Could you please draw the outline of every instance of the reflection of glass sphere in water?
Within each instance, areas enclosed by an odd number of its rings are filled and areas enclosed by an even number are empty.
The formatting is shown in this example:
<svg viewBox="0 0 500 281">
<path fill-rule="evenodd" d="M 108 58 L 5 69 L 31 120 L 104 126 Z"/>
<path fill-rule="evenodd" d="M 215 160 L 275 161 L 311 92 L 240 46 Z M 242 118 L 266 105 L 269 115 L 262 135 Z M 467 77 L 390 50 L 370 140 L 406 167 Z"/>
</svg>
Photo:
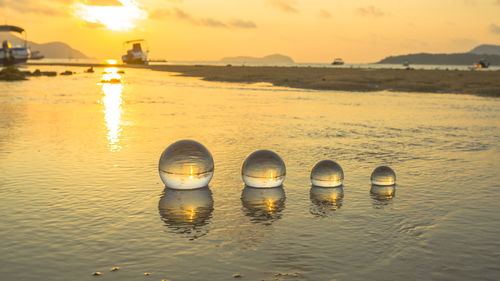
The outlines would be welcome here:
<svg viewBox="0 0 500 281">
<path fill-rule="evenodd" d="M 310 211 L 313 215 L 322 216 L 328 216 L 331 212 L 339 209 L 342 205 L 343 195 L 344 197 L 343 188 L 341 187 L 324 187 L 312 186 L 310 193 L 310 199 L 313 204 Z"/>
<path fill-rule="evenodd" d="M 310 191 L 310 199 L 316 203 L 334 203 L 342 199 L 344 195 L 342 187 L 333 187 L 325 188 L 321 187 L 313 186 Z"/>
<path fill-rule="evenodd" d="M 167 147 L 160 157 L 159 166 L 159 173 L 163 182 L 167 187 L 175 189 L 194 189 L 207 186 L 212 178 L 214 171 L 214 163 L 211 153 L 201 144 L 192 140 L 180 140 Z"/>
<path fill-rule="evenodd" d="M 391 199 L 395 196 L 396 188 L 395 190 L 396 185 L 377 185 L 373 184 L 371 187 L 370 192 L 371 193 L 373 198 L 380 200 L 386 200 Z"/>
<path fill-rule="evenodd" d="M 337 187 L 343 185 L 344 174 L 342 169 L 340 165 L 333 161 L 329 160 L 324 160 L 317 163 L 312 170 L 310 176 L 311 182 L 314 186 L 325 187 Z"/>
<path fill-rule="evenodd" d="M 210 217 L 213 210 L 213 205 L 214 203 L 210 189 L 207 187 L 193 190 L 178 190 L 167 188 L 164 190 L 164 194 L 159 201 L 159 211 L 163 220 L 168 226 L 175 227 L 186 227 L 203 226 Z"/>
<path fill-rule="evenodd" d="M 245 209 L 247 215 L 255 219 L 255 221 L 266 221 L 279 219 L 281 211 L 284 209 L 285 198 L 285 192 L 282 186 L 271 188 L 257 188 L 246 186 L 243 190 L 241 197 L 242 203 Z"/>
<path fill-rule="evenodd" d="M 387 186 L 388 185 L 394 185 L 396 182 L 396 177 L 395 173 L 390 167 L 384 166 L 379 166 L 372 172 L 371 176 L 371 180 L 372 184 L 377 185 Z"/>
<path fill-rule="evenodd" d="M 245 160 L 242 167 L 242 178 L 246 185 L 251 187 L 262 188 L 276 187 L 281 186 L 285 179 L 286 169 L 284 162 L 276 153 L 268 150 L 260 150 L 254 152 L 249 156 Z"/>
</svg>

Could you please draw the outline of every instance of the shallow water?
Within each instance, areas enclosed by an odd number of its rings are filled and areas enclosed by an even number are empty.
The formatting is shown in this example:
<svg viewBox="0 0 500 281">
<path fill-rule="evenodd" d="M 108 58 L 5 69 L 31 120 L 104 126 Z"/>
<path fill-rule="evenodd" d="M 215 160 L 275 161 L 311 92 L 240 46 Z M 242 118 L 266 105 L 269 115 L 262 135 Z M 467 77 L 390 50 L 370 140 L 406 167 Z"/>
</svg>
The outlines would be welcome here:
<svg viewBox="0 0 500 281">
<path fill-rule="evenodd" d="M 308 91 L 271 87 L 267 85 L 223 84 L 146 70 L 126 69 L 122 84 L 100 84 L 102 69 L 93 74 L 82 74 L 83 68 L 74 68 L 80 73 L 70 76 L 32 78 L 28 81 L 0 84 L 0 241 L 0 280 L 157 280 L 233 280 L 233 273 L 241 273 L 244 280 L 278 279 L 283 280 L 430 280 L 495 280 L 500 273 L 499 209 L 500 181 L 500 99 L 461 95 L 393 93 L 349 93 L 329 91 Z M 208 190 L 191 192 L 164 190 L 157 168 L 160 155 L 169 144 L 184 138 L 196 139 L 209 149 L 215 161 L 215 173 Z M 283 188 L 266 192 L 244 189 L 240 173 L 242 163 L 249 154 L 258 149 L 268 149 L 277 152 L 286 164 L 287 173 Z M 330 203 L 326 191 L 311 190 L 309 175 L 313 166 L 322 159 L 332 159 L 341 165 L 345 174 L 343 192 L 333 190 Z M 397 174 L 396 192 L 389 196 L 370 195 L 370 173 L 378 165 L 390 165 Z M 179 203 L 192 204 L 192 208 L 179 209 Z M 42 70 L 65 70 L 70 68 L 46 67 Z M 91 276 L 96 270 L 103 273 L 98 277 Z M 113 266 L 119 266 L 121 270 L 110 272 Z"/>
</svg>

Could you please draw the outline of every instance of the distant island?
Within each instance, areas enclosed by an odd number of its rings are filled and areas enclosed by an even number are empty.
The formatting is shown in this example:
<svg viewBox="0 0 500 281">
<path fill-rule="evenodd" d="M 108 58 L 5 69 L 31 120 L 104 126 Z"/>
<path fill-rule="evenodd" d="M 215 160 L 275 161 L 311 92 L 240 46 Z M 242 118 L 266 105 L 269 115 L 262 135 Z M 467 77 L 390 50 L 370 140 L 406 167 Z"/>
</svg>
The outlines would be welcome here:
<svg viewBox="0 0 500 281">
<path fill-rule="evenodd" d="M 293 59 L 290 57 L 284 55 L 278 54 L 272 54 L 274 55 L 270 55 L 262 57 L 238 56 L 239 57 L 226 57 L 221 59 L 220 62 L 229 63 L 294 63 Z"/>
<path fill-rule="evenodd" d="M 67 44 L 62 42 L 52 42 L 40 44 L 30 41 L 27 42 L 27 43 L 31 50 L 33 52 L 37 51 L 46 58 L 52 58 L 65 59 L 69 58 L 76 59 L 83 59 L 88 58 L 85 54 L 71 47 Z M 24 41 L 18 37 L 8 33 L 0 37 L 0 42 L 3 42 L 5 40 L 9 41 L 12 44 L 24 44 Z"/>
<path fill-rule="evenodd" d="M 381 64 L 402 64 L 407 61 L 411 64 L 423 64 L 446 65 L 470 65 L 482 59 L 486 60 L 492 65 L 500 65 L 500 45 L 480 45 L 468 52 L 464 53 L 442 54 L 420 53 L 387 57 L 376 63 Z"/>
</svg>

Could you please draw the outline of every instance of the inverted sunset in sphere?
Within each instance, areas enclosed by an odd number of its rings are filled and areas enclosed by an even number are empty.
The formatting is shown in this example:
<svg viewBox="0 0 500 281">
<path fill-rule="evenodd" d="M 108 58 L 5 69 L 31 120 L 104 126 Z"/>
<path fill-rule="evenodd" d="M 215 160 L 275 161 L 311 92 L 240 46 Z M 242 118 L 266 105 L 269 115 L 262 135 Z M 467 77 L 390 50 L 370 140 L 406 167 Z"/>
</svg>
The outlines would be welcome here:
<svg viewBox="0 0 500 281">
<path fill-rule="evenodd" d="M 281 186 L 285 179 L 286 169 L 284 162 L 276 153 L 268 150 L 258 150 L 249 155 L 244 162 L 242 168 L 242 178 L 247 186 L 259 188 L 268 188 Z"/>
<path fill-rule="evenodd" d="M 343 185 L 344 174 L 342 169 L 340 165 L 333 161 L 329 160 L 324 160 L 317 163 L 313 168 L 310 176 L 311 182 L 314 186 L 323 187 L 337 187 Z"/>
<path fill-rule="evenodd" d="M 175 189 L 194 189 L 207 186 L 213 176 L 214 170 L 214 162 L 211 154 L 203 145 L 193 140 L 180 140 L 167 147 L 161 155 L 158 168 L 160 176 L 163 182 L 167 187 Z"/>
</svg>

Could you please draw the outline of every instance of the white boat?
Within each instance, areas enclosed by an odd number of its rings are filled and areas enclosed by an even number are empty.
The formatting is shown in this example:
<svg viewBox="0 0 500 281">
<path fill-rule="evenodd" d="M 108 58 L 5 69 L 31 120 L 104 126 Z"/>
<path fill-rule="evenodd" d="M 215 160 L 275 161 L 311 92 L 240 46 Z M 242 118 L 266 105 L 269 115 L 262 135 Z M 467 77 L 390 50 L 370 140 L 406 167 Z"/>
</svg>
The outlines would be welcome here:
<svg viewBox="0 0 500 281">
<path fill-rule="evenodd" d="M 5 66 L 19 63 L 23 63 L 27 61 L 30 57 L 30 50 L 27 46 L 26 32 L 23 28 L 15 26 L 9 25 L 0 25 L 0 32 L 13 32 L 18 33 L 23 36 L 24 45 L 13 45 L 9 42 L 7 40 L 3 41 L 0 50 L 0 64 Z"/>
<path fill-rule="evenodd" d="M 332 65 L 344 65 L 344 60 L 343 62 L 342 58 L 335 58 L 333 62 L 332 61 Z"/>
<path fill-rule="evenodd" d="M 148 56 L 149 50 L 148 50 L 146 41 L 143 39 L 139 39 L 137 40 L 132 40 L 124 42 L 124 44 L 127 48 L 127 54 L 122 56 L 122 59 L 123 63 L 130 64 L 147 64 L 148 62 Z"/>
</svg>

